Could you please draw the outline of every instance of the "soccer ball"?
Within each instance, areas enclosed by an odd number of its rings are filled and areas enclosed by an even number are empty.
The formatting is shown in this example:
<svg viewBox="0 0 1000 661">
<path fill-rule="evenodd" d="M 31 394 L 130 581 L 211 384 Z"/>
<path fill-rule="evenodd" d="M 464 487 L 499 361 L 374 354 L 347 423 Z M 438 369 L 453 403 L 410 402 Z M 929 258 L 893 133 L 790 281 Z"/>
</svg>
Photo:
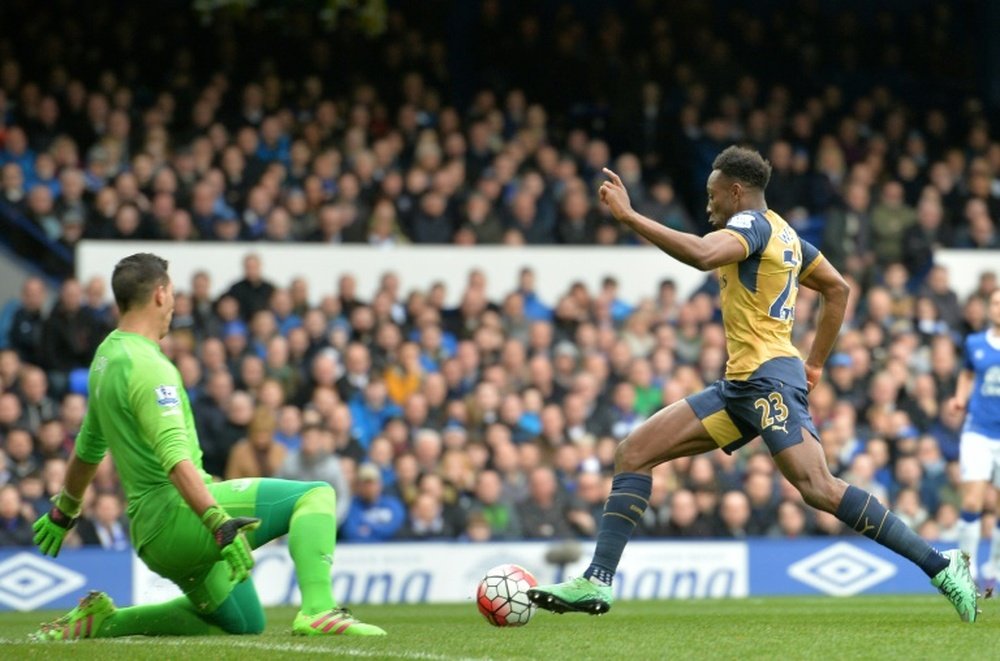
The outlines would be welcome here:
<svg viewBox="0 0 1000 661">
<path fill-rule="evenodd" d="M 478 586 L 477 593 L 477 605 L 480 612 L 490 624 L 499 627 L 513 627 L 522 626 L 528 623 L 536 608 L 530 601 L 527 594 L 528 589 L 537 585 L 537 579 L 528 571 L 517 564 L 503 564 L 488 570 Z"/>
</svg>

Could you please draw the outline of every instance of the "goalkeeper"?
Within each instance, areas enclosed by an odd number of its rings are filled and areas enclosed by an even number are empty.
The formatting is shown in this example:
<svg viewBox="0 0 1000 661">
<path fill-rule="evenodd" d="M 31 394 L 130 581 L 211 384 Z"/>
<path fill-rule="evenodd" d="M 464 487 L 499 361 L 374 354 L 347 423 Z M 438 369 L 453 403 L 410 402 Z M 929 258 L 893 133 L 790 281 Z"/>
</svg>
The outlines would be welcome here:
<svg viewBox="0 0 1000 661">
<path fill-rule="evenodd" d="M 136 552 L 150 569 L 178 585 L 185 595 L 161 604 L 116 608 L 107 593 L 91 592 L 72 611 L 34 633 L 36 639 L 55 640 L 143 635 L 189 635 L 261 633 L 266 619 L 249 573 L 254 563 L 250 550 L 286 534 L 303 599 L 291 629 L 295 635 L 385 635 L 381 628 L 357 620 L 333 601 L 330 574 L 336 531 L 334 490 L 326 483 L 260 479 L 245 479 L 214 483 L 202 467 L 202 456 L 189 403 L 178 372 L 156 344 L 169 330 L 175 299 L 165 260 L 152 254 L 135 254 L 120 261 L 113 270 L 112 287 L 120 312 L 120 324 L 99 346 L 89 372 L 89 406 L 61 492 L 55 499 L 52 511 L 36 520 L 34 540 L 43 553 L 56 557 L 65 535 L 77 519 L 83 494 L 104 454 L 110 450 L 127 496 L 132 540 Z"/>
</svg>

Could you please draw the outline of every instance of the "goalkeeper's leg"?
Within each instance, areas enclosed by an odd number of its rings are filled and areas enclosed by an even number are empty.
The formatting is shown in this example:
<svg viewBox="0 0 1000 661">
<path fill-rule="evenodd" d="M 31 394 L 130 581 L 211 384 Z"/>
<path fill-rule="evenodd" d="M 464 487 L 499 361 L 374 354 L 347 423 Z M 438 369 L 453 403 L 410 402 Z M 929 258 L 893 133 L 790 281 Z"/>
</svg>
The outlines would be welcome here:
<svg viewBox="0 0 1000 661">
<path fill-rule="evenodd" d="M 330 577 L 333 554 L 336 541 L 336 493 L 326 482 L 305 482 L 263 478 L 251 480 L 254 486 L 242 492 L 227 485 L 241 485 L 243 480 L 213 484 L 210 488 L 222 507 L 232 516 L 251 516 L 261 519 L 261 526 L 247 536 L 253 549 L 287 534 L 289 551 L 294 564 L 302 597 L 302 610 L 310 614 L 335 608 Z M 252 506 L 242 494 L 252 491 Z"/>
<path fill-rule="evenodd" d="M 332 558 L 336 535 L 336 494 L 327 483 L 256 478 L 213 483 L 208 487 L 219 504 L 231 517 L 246 516 L 260 518 L 261 526 L 246 536 L 253 549 L 281 536 L 288 535 L 289 550 L 293 560 L 302 596 L 302 611 L 308 613 L 318 613 L 335 608 L 330 577 Z M 166 572 L 148 558 L 144 558 L 152 569 L 174 581 L 184 590 L 199 615 L 228 633 L 250 633 L 263 628 L 263 615 L 251 580 L 234 586 L 220 568 L 226 563 L 219 563 L 205 578 L 189 575 L 177 576 L 175 572 Z M 175 554 L 183 554 L 189 542 L 178 541 L 183 535 L 171 535 L 170 552 L 156 554 L 175 562 Z M 185 530 L 194 530 L 214 544 L 192 511 L 193 521 L 184 526 Z M 231 593 L 235 596 L 233 601 L 227 601 Z M 165 607 L 181 600 L 160 605 Z"/>
<path fill-rule="evenodd" d="M 186 595 L 164 603 L 101 611 L 101 621 L 87 637 L 110 637 L 132 635 L 196 635 L 258 633 L 264 629 L 264 615 L 252 581 L 235 584 L 229 580 L 228 564 L 219 561 L 218 549 L 197 516 L 187 508 L 180 508 L 171 525 L 142 551 L 142 558 L 152 570 L 176 583 Z M 246 479 L 210 484 L 209 488 L 219 505 L 232 516 L 252 516 L 262 519 L 261 527 L 247 535 L 253 549 L 284 535 L 289 534 L 289 550 L 294 562 L 302 596 L 302 614 L 319 614 L 335 609 L 330 576 L 333 551 L 336 539 L 336 492 L 325 482 L 300 482 L 270 479 Z M 369 626 L 355 621 L 349 630 L 359 633 Z"/>
<path fill-rule="evenodd" d="M 271 479 L 260 479 L 258 485 L 255 511 L 246 515 L 262 519 L 262 525 L 250 535 L 250 544 L 256 546 L 287 533 L 289 550 L 294 564 L 302 598 L 301 608 L 293 623 L 293 633 L 303 635 L 331 635 L 376 636 L 386 634 L 378 627 L 359 621 L 346 610 L 338 608 L 333 597 L 330 575 L 336 536 L 336 494 L 330 486 L 323 482 L 306 483 Z"/>
<path fill-rule="evenodd" d="M 59 620 L 60 627 L 48 627 L 46 638 L 61 637 L 64 629 L 70 637 L 113 637 L 133 635 L 198 635 L 258 633 L 264 629 L 265 619 L 252 580 L 236 584 L 229 580 L 228 564 L 220 561 L 217 546 L 193 511 L 181 506 L 171 525 L 144 548 L 140 555 L 150 569 L 176 583 L 186 595 L 162 603 L 115 609 L 106 595 L 91 595 L 84 610 L 76 609 Z M 210 484 L 209 488 L 220 505 L 232 516 L 254 516 L 262 519 L 262 526 L 247 536 L 253 548 L 292 531 L 290 546 L 300 581 L 304 605 L 318 612 L 334 607 L 329 574 L 336 527 L 334 491 L 324 482 L 305 483 L 279 480 L 251 479 Z M 62 620 L 73 617 L 89 618 L 95 627 L 82 626 L 77 636 L 75 626 L 66 627 Z"/>
<path fill-rule="evenodd" d="M 56 640 L 144 635 L 157 636 L 261 633 L 265 624 L 264 614 L 252 582 L 232 583 L 228 563 L 218 560 L 218 548 L 192 512 L 193 523 L 173 530 L 169 529 L 141 551 L 142 558 L 151 569 L 174 582 L 186 592 L 185 596 L 161 603 L 116 609 L 107 594 L 94 592 L 82 599 L 79 606 L 54 622 L 44 625 L 34 636 L 39 639 Z"/>
<path fill-rule="evenodd" d="M 95 637 L 114 637 L 134 635 L 162 636 L 177 635 L 197 636 L 201 635 L 246 634 L 262 633 L 265 625 L 265 617 L 252 581 L 246 581 L 233 585 L 228 578 L 229 569 L 226 563 L 221 562 L 214 566 L 200 588 L 189 594 L 163 603 L 117 609 L 100 626 Z M 202 601 L 207 607 L 206 611 L 199 610 L 193 599 L 203 599 L 210 594 L 215 594 L 217 600 L 220 593 L 225 593 L 217 607 L 211 608 L 212 601 Z"/>
<path fill-rule="evenodd" d="M 98 637 L 137 635 L 204 635 L 261 633 L 265 625 L 265 617 L 252 580 L 235 583 L 230 579 L 230 567 L 221 558 L 217 545 L 196 514 L 187 507 L 181 507 L 170 526 L 141 551 L 142 559 L 153 571 L 177 584 L 186 595 L 163 603 L 117 609 L 98 630 Z M 253 516 L 259 490 L 258 479 L 210 484 L 209 489 L 220 505 L 232 516 Z M 252 532 L 247 538 L 255 547 L 264 542 L 258 540 L 255 545 Z"/>
</svg>

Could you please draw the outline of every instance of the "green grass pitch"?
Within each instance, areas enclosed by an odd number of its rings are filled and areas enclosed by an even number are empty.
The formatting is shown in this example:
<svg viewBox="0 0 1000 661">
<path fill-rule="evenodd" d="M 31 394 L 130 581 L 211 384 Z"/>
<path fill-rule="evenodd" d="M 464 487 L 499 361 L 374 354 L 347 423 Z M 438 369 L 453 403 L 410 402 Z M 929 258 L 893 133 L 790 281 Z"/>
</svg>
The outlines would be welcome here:
<svg viewBox="0 0 1000 661">
<path fill-rule="evenodd" d="M 359 617 L 387 628 L 389 636 L 383 639 L 321 639 L 293 637 L 288 632 L 294 609 L 268 608 L 268 630 L 261 636 L 186 638 L 134 638 L 38 644 L 28 642 L 26 637 L 40 621 L 59 615 L 54 612 L 0 614 L 0 659 L 97 659 L 101 661 L 186 659 L 227 660 L 310 658 L 316 657 L 440 661 L 467 659 L 613 660 L 618 659 L 930 659 L 1000 658 L 1000 609 L 991 601 L 984 601 L 979 623 L 963 624 L 946 601 L 937 595 L 912 597 L 798 598 L 637 602 L 617 603 L 610 614 L 600 617 L 572 614 L 559 616 L 539 611 L 528 625 L 514 630 L 489 627 L 471 603 L 451 605 L 361 606 L 354 610 Z"/>
</svg>

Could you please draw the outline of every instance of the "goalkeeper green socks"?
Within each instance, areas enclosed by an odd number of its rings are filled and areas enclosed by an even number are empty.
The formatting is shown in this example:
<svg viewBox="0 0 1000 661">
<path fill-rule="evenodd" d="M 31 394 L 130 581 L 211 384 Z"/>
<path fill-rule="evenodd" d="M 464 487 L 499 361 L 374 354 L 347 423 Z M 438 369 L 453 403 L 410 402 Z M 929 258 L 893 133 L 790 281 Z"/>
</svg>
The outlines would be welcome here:
<svg viewBox="0 0 1000 661">
<path fill-rule="evenodd" d="M 265 626 L 264 614 L 252 582 L 245 581 L 235 585 L 232 591 L 217 609 L 209 613 L 200 613 L 187 596 L 161 603 L 118 609 L 103 622 L 95 637 L 101 638 L 135 635 L 160 636 L 180 635 L 195 636 L 233 634 L 252 634 L 261 633 Z"/>
<path fill-rule="evenodd" d="M 258 509 L 264 511 L 264 527 L 250 534 L 262 542 L 288 532 L 289 551 L 295 566 L 302 597 L 301 612 L 311 615 L 335 608 L 331 583 L 331 566 L 336 537 L 336 493 L 327 485 L 269 481 L 274 483 Z M 191 635 L 196 636 L 241 633 L 258 633 L 264 629 L 263 613 L 251 580 L 236 584 L 218 608 L 210 613 L 200 613 L 187 596 L 162 603 L 117 609 L 101 625 L 95 637 Z M 298 495 L 288 487 L 293 487 L 302 494 Z"/>
<path fill-rule="evenodd" d="M 289 551 L 296 569 L 296 573 L 302 596 L 302 613 L 313 614 L 335 608 L 330 575 L 336 538 L 336 493 L 328 485 L 311 489 L 300 497 L 294 506 L 289 529 L 288 541 Z"/>
<path fill-rule="evenodd" d="M 220 627 L 212 624 L 199 614 L 187 597 L 179 597 L 173 600 L 162 603 L 124 608 L 118 609 L 103 622 L 95 637 L 100 638 L 136 635 L 158 636 L 181 635 L 199 636 L 206 635 L 217 635 L 227 633 Z"/>
</svg>

